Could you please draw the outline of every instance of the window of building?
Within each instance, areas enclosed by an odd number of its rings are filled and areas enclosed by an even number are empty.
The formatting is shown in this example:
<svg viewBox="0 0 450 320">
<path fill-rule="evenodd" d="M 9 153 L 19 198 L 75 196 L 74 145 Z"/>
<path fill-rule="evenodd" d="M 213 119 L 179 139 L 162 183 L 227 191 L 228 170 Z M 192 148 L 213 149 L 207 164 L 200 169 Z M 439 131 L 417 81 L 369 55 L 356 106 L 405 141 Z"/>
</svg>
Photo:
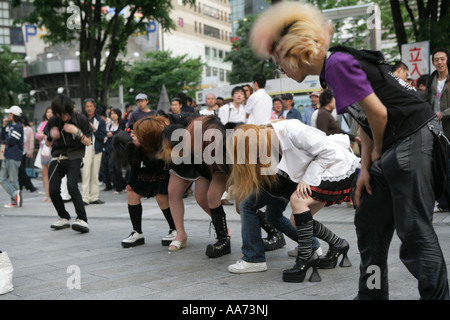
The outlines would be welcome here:
<svg viewBox="0 0 450 320">
<path fill-rule="evenodd" d="M 206 5 L 203 5 L 203 15 L 219 20 L 219 10 L 210 6 Z"/>
<path fill-rule="evenodd" d="M 221 81 L 225 81 L 225 70 L 221 69 L 219 69 L 219 80 Z"/>
<path fill-rule="evenodd" d="M 19 28 L 11 28 L 10 31 L 10 40 L 12 45 L 24 45 L 24 40 L 22 30 Z"/>
<path fill-rule="evenodd" d="M 210 66 L 206 66 L 205 69 L 205 71 L 206 77 L 210 77 L 212 75 L 211 71 L 211 67 Z"/>
<path fill-rule="evenodd" d="M 205 47 L 205 56 L 208 57 L 210 56 L 210 47 L 206 46 Z"/>
<path fill-rule="evenodd" d="M 207 25 L 204 25 L 204 35 L 213 37 L 214 38 L 220 39 L 220 30 L 217 28 L 212 27 Z"/>
</svg>

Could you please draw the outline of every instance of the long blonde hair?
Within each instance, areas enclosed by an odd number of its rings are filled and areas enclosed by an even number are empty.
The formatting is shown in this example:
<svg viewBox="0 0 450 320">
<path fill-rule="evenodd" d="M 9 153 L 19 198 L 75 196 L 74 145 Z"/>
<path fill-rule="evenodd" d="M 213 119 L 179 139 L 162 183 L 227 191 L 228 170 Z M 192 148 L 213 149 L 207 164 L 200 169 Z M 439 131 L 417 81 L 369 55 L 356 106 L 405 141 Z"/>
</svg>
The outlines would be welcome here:
<svg viewBox="0 0 450 320">
<path fill-rule="evenodd" d="M 317 56 L 322 51 L 328 50 L 331 37 L 334 31 L 333 27 L 325 18 L 320 11 L 311 5 L 300 2 L 282 2 L 276 4 L 267 10 L 257 19 L 252 28 L 250 38 L 250 43 L 254 53 L 262 58 L 267 58 L 278 47 L 282 48 L 281 51 L 285 52 L 284 58 L 293 70 L 298 68 L 298 63 L 310 64 Z"/>
<path fill-rule="evenodd" d="M 270 189 L 277 181 L 276 171 L 272 169 L 274 164 L 272 160 L 268 163 L 262 159 L 262 156 L 270 158 L 274 153 L 278 154 L 278 141 L 273 129 L 269 127 L 247 124 L 240 125 L 234 129 L 232 134 L 227 137 L 226 145 L 227 153 L 227 161 L 233 160 L 232 169 L 228 181 L 228 185 L 233 187 L 236 199 L 238 203 L 245 199 L 254 192 L 258 194 L 262 187 Z"/>
</svg>

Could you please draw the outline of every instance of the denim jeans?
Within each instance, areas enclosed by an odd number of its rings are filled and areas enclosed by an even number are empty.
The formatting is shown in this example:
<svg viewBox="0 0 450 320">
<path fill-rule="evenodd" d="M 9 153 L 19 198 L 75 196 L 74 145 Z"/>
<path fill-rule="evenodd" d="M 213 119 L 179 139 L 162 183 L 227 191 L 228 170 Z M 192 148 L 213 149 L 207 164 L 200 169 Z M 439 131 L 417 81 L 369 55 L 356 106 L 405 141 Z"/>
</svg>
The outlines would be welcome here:
<svg viewBox="0 0 450 320">
<path fill-rule="evenodd" d="M 298 237 L 296 229 L 291 225 L 290 220 L 283 215 L 289 200 L 282 197 L 275 197 L 262 188 L 259 194 L 253 193 L 248 198 L 241 202 L 239 206 L 241 218 L 242 250 L 243 256 L 242 260 L 252 263 L 257 263 L 266 261 L 259 219 L 256 211 L 266 205 L 266 212 L 267 222 L 294 241 L 298 242 Z M 316 250 L 320 245 L 317 239 L 313 237 L 313 250 Z"/>
<path fill-rule="evenodd" d="M 52 202 L 57 212 L 59 217 L 69 220 L 70 219 L 70 215 L 65 208 L 64 202 L 61 196 L 61 181 L 66 174 L 67 176 L 67 187 L 76 211 L 77 217 L 78 218 L 87 222 L 87 218 L 84 204 L 78 186 L 78 177 L 80 174 L 80 167 L 82 159 L 67 160 L 55 161 L 55 160 L 51 162 L 49 169 L 49 191 Z"/>
<path fill-rule="evenodd" d="M 400 253 L 400 259 L 409 271 L 418 281 L 418 289 L 422 299 L 449 299 L 449 290 L 446 265 L 432 222 L 433 218 L 434 199 L 432 167 L 433 155 L 433 135 L 425 125 L 421 130 L 403 139 L 382 154 L 381 159 L 374 162 L 370 169 L 372 194 L 364 193 L 355 214 L 355 223 L 361 260 L 360 268 L 359 291 L 358 295 L 360 299 L 389 299 L 387 262 L 389 247 L 395 229 L 401 242 Z M 373 287 L 371 278 L 374 265 L 377 271 L 379 287 Z"/>
<path fill-rule="evenodd" d="M 12 200 L 15 204 L 15 192 L 19 189 L 18 172 L 21 162 L 11 159 L 4 158 L 2 164 L 0 171 L 0 184 L 11 197 Z"/>
</svg>

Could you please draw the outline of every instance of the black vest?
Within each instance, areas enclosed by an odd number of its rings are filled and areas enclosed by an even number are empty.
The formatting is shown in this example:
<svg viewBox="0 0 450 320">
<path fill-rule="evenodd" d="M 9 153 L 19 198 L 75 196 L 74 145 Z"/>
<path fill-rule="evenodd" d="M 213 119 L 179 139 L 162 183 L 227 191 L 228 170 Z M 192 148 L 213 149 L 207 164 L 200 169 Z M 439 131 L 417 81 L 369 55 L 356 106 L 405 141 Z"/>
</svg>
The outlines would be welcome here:
<svg viewBox="0 0 450 320">
<path fill-rule="evenodd" d="M 391 147 L 393 143 L 410 135 L 418 130 L 435 117 L 428 102 L 423 101 L 416 91 L 407 84 L 392 73 L 389 64 L 385 62 L 383 55 L 380 51 L 360 50 L 339 46 L 329 48 L 329 52 L 344 52 L 350 54 L 359 62 L 369 81 L 375 93 L 387 109 L 388 113 L 388 120 L 383 141 L 383 151 Z M 369 137 L 373 137 L 367 120 L 367 116 L 359 105 L 356 103 L 347 107 L 347 112 L 354 118 Z"/>
</svg>

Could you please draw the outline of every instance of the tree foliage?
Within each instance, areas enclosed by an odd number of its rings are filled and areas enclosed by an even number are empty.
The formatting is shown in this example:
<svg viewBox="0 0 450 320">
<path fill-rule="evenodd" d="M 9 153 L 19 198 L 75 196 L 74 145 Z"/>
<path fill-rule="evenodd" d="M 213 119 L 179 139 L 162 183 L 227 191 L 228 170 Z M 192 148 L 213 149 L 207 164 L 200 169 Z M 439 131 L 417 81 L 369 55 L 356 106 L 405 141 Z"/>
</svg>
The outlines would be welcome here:
<svg viewBox="0 0 450 320">
<path fill-rule="evenodd" d="M 79 42 L 80 62 L 80 84 L 81 98 L 92 97 L 106 104 L 110 85 L 114 80 L 112 76 L 120 72 L 122 65 L 118 60 L 119 54 L 125 52 L 128 39 L 132 34 L 145 30 L 148 21 L 157 21 L 163 30 L 168 31 L 176 28 L 170 16 L 172 8 L 172 0 L 80 0 L 33 0 L 34 10 L 29 16 L 24 18 L 20 22 L 28 22 L 48 29 L 48 33 L 43 39 L 53 44 L 63 42 L 67 42 L 75 40 Z M 74 4 L 80 11 L 80 28 L 68 28 L 67 23 L 73 13 L 67 9 Z M 114 8 L 113 12 L 107 15 L 102 11 L 106 7 Z M 12 0 L 14 6 L 19 6 L 25 0 Z M 194 4 L 196 0 L 182 0 L 186 4 Z M 108 51 L 109 55 L 105 58 L 102 53 Z"/>
<path fill-rule="evenodd" d="M 10 47 L 5 46 L 1 46 L 0 49 L 0 107 L 8 108 L 13 105 L 19 105 L 18 94 L 28 92 L 29 89 L 27 84 L 23 81 L 22 76 L 22 68 L 21 63 L 17 64 L 12 61 L 19 61 L 21 58 L 21 56 L 11 53 Z"/>
<path fill-rule="evenodd" d="M 135 95 L 140 92 L 147 93 L 151 107 L 155 108 L 158 103 L 162 86 L 164 83 L 169 97 L 172 98 L 180 91 L 186 90 L 188 96 L 195 96 L 195 89 L 201 80 L 201 76 L 204 65 L 201 61 L 201 57 L 194 59 L 188 59 L 187 54 L 180 56 L 173 57 L 171 51 L 147 52 L 145 60 L 135 62 L 131 67 L 129 71 L 125 74 L 123 83 L 125 88 L 133 88 L 133 92 L 128 92 L 124 98 L 128 101 L 134 101 Z"/>
<path fill-rule="evenodd" d="M 422 0 L 413 1 L 409 0 L 390 0 L 392 14 L 398 46 L 409 42 L 430 41 L 430 46 L 432 50 L 438 47 L 450 48 L 450 41 L 449 37 L 450 31 L 450 16 L 449 12 L 450 4 L 450 0 L 430 0 L 426 1 Z M 409 34 L 406 26 L 407 24 L 411 24 Z"/>
<path fill-rule="evenodd" d="M 272 60 L 261 61 L 259 58 L 255 57 L 249 45 L 249 34 L 252 26 L 257 16 L 253 15 L 249 15 L 243 20 L 239 21 L 239 25 L 236 32 L 237 38 L 233 43 L 231 52 L 228 53 L 224 60 L 224 61 L 232 63 L 232 70 L 230 73 L 230 83 L 236 83 L 251 82 L 254 74 L 262 72 L 268 80 L 269 79 L 275 78 L 276 74 L 274 71 L 276 67 Z"/>
</svg>

